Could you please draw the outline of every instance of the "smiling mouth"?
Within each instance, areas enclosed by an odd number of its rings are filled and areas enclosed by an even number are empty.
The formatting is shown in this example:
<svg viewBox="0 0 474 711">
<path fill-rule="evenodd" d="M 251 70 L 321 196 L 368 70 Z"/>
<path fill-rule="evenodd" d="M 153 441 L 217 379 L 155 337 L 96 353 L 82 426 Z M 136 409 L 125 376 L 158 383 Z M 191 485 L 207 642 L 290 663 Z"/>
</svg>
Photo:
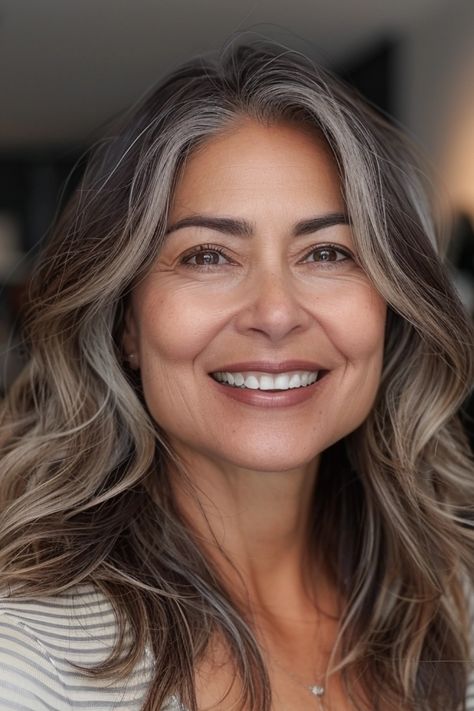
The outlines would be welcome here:
<svg viewBox="0 0 474 711">
<path fill-rule="evenodd" d="M 250 376 L 241 382 L 242 378 L 236 382 L 228 382 L 228 374 L 218 373 L 209 373 L 210 377 L 221 385 L 229 388 L 253 391 L 264 393 L 269 393 L 273 394 L 308 388 L 318 382 L 328 374 L 329 370 L 319 370 L 313 377 L 295 378 L 292 382 L 290 377 L 285 381 L 281 382 L 280 387 L 275 388 L 267 387 L 265 382 L 259 381 L 255 376 Z"/>
</svg>

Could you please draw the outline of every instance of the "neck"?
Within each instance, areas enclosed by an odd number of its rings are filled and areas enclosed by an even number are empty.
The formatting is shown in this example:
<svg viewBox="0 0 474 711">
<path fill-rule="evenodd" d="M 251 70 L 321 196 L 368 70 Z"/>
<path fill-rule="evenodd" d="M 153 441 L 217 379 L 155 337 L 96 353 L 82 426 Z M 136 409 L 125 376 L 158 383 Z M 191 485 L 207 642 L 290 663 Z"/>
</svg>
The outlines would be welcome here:
<svg viewBox="0 0 474 711">
<path fill-rule="evenodd" d="M 319 466 L 319 457 L 291 471 L 258 471 L 240 468 L 227 463 L 213 461 L 194 452 L 190 454 L 176 448 L 193 487 L 187 488 L 174 464 L 170 469 L 170 478 L 176 503 L 187 524 L 213 563 L 233 597 L 243 605 L 266 616 L 278 615 L 280 619 L 291 609 L 292 617 L 305 614 L 313 603 L 312 566 L 308 565 L 309 557 L 314 558 L 309 539 L 312 500 Z"/>
</svg>

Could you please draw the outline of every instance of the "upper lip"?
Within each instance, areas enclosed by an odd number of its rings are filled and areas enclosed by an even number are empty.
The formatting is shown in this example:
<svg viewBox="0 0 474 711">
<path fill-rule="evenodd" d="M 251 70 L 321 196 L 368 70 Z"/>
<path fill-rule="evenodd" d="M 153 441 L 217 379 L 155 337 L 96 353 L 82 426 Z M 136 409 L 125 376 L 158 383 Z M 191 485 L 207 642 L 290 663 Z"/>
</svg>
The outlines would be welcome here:
<svg viewBox="0 0 474 711">
<path fill-rule="evenodd" d="M 266 361 L 253 361 L 232 363 L 221 366 L 212 371 L 213 373 L 218 372 L 233 372 L 260 371 L 270 373 L 278 373 L 296 370 L 315 371 L 323 370 L 322 366 L 312 361 L 294 359 L 290 360 L 276 362 Z"/>
</svg>

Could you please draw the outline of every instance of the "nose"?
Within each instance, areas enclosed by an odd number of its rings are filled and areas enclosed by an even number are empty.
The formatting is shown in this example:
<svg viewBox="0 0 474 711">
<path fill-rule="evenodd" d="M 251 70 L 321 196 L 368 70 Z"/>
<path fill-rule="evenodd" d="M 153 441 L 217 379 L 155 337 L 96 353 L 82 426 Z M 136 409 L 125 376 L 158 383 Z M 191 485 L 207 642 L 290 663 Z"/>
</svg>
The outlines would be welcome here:
<svg viewBox="0 0 474 711">
<path fill-rule="evenodd" d="M 251 331 L 260 332 L 273 342 L 278 342 L 294 331 L 303 331 L 309 326 L 311 319 L 307 300 L 303 298 L 294 279 L 286 268 L 282 266 L 257 270 L 253 276 L 252 282 L 245 285 L 245 291 L 244 302 L 238 313 L 236 324 L 239 332 L 244 333 Z"/>
</svg>

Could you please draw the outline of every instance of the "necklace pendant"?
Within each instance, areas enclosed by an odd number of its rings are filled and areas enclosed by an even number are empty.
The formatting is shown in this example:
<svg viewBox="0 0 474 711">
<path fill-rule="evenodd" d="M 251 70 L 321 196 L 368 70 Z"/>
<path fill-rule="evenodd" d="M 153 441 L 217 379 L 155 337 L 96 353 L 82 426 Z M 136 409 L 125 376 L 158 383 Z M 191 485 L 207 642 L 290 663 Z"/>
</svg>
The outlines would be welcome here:
<svg viewBox="0 0 474 711">
<path fill-rule="evenodd" d="M 324 695 L 325 691 L 324 687 L 323 687 L 319 685 L 313 685 L 310 689 L 311 693 L 317 697 L 321 697 Z"/>
</svg>

